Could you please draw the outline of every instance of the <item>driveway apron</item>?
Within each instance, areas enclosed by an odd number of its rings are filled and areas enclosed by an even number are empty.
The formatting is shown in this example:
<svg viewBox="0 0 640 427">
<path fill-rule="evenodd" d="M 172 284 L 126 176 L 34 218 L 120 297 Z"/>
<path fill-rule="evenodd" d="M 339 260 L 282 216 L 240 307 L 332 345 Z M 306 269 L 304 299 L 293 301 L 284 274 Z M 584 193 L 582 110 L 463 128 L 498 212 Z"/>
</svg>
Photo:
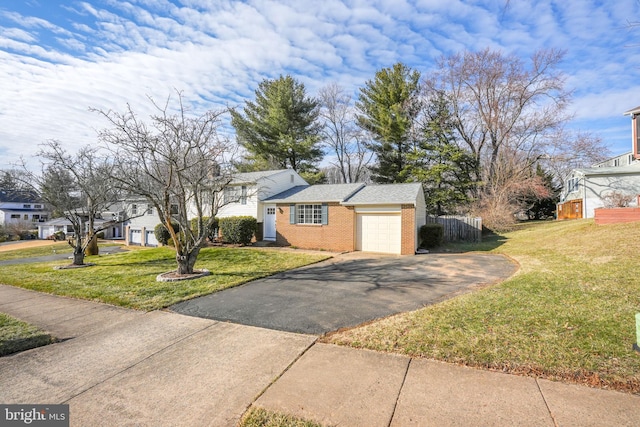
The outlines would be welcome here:
<svg viewBox="0 0 640 427">
<path fill-rule="evenodd" d="M 173 305 L 170 310 L 187 315 L 284 331 L 317 335 L 406 311 L 414 310 L 476 287 L 501 281 L 512 275 L 517 269 L 517 264 L 502 255 L 472 253 L 462 254 L 428 254 L 412 256 L 381 256 L 356 252 L 341 255 L 321 263 L 286 272 L 230 289 Z"/>
</svg>

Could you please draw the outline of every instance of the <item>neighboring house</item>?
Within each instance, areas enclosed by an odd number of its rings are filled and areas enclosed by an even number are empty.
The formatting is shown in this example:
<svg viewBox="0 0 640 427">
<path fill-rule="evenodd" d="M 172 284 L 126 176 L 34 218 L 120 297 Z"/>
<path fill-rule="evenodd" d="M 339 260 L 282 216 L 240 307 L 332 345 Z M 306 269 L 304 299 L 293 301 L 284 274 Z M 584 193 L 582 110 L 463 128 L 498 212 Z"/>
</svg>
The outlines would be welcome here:
<svg viewBox="0 0 640 427">
<path fill-rule="evenodd" d="M 303 248 L 337 251 L 360 251 L 399 254 L 414 254 L 419 245 L 418 230 L 426 221 L 426 208 L 423 190 L 421 183 L 374 185 L 368 185 L 358 183 L 303 186 L 297 186 L 263 201 L 266 209 L 275 212 L 275 228 L 278 243 Z"/>
<path fill-rule="evenodd" d="M 74 232 L 72 224 L 67 218 L 56 218 L 44 223 L 38 224 L 38 239 L 46 239 L 50 236 L 58 232 L 63 232 L 67 238 L 68 237 L 74 236 Z M 122 238 L 121 227 L 117 224 L 111 225 L 112 219 L 95 218 L 94 221 L 94 225 L 96 229 L 107 227 L 102 231 L 105 239 L 117 239 Z"/>
<path fill-rule="evenodd" d="M 45 207 L 44 203 L 33 192 L 25 191 L 7 191 L 0 189 L 0 225 L 4 227 L 19 226 L 24 227 L 35 228 L 37 224 L 48 220 L 50 213 Z"/>
<path fill-rule="evenodd" d="M 121 219 L 124 218 L 125 213 L 121 204 L 114 204 L 96 218 L 94 218 L 94 229 L 101 229 L 105 239 L 124 239 L 123 226 Z M 54 218 L 54 219 L 38 224 L 38 238 L 42 239 L 46 239 L 50 236 L 58 232 L 63 232 L 67 236 L 73 236 L 74 232 L 71 221 L 65 218 Z M 88 224 L 88 215 L 84 215 L 85 228 Z"/>
<path fill-rule="evenodd" d="M 557 219 L 591 218 L 595 217 L 595 209 L 605 207 L 607 198 L 615 192 L 632 198 L 631 206 L 638 206 L 638 196 L 640 196 L 640 148 L 640 106 L 624 113 L 632 117 L 632 151 L 617 156 L 597 164 L 590 168 L 575 169 L 570 173 L 565 182 L 560 201 L 557 207 Z"/>
<path fill-rule="evenodd" d="M 127 202 L 124 215 L 129 219 L 124 223 L 125 231 L 124 236 L 126 245 L 157 246 L 158 244 L 154 231 L 156 225 L 161 222 L 157 212 L 153 205 L 145 201 L 132 201 Z"/>
<path fill-rule="evenodd" d="M 234 175 L 232 181 L 222 190 L 222 205 L 216 216 L 220 218 L 234 216 L 250 216 L 256 218 L 258 223 L 258 232 L 256 238 L 260 240 L 270 240 L 275 241 L 275 209 L 266 209 L 264 200 L 291 187 L 302 185 L 307 186 L 307 182 L 295 171 L 291 169 L 283 169 L 257 172 L 239 173 Z M 161 222 L 153 206 L 143 202 L 136 201 L 128 203 L 127 214 L 131 219 L 127 221 L 125 234 L 127 244 L 147 246 L 157 246 L 157 242 L 154 232 L 155 226 Z"/>
</svg>

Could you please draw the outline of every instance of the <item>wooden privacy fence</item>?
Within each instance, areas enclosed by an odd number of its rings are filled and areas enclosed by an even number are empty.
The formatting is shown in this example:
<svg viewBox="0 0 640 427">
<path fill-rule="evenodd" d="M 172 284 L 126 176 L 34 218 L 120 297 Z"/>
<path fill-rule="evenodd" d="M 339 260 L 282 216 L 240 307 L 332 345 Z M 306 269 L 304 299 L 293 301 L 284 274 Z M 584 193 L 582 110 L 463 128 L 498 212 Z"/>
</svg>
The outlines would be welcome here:
<svg viewBox="0 0 640 427">
<path fill-rule="evenodd" d="M 427 215 L 427 223 L 438 223 L 443 225 L 444 231 L 444 242 L 481 242 L 482 230 L 482 218 L 478 217 L 450 216 L 439 216 L 439 217 Z"/>
</svg>

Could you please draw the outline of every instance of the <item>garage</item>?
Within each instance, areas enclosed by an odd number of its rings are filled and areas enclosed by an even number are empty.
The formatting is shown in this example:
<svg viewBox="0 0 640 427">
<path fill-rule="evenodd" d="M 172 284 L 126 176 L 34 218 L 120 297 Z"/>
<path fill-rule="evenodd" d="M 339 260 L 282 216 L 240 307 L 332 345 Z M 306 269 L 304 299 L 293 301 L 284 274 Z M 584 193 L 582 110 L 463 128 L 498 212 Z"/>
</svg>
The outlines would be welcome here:
<svg viewBox="0 0 640 427">
<path fill-rule="evenodd" d="M 141 245 L 142 241 L 142 234 L 141 230 L 130 229 L 130 238 L 129 240 L 130 244 L 134 244 Z"/>
<path fill-rule="evenodd" d="M 158 242 L 156 238 L 155 234 L 153 230 L 146 230 L 146 238 L 145 243 L 146 241 L 146 246 L 151 246 L 156 247 L 158 246 Z"/>
<path fill-rule="evenodd" d="M 374 213 L 370 212 L 364 213 L 357 213 L 357 223 L 356 250 L 367 252 L 389 253 L 394 254 L 400 254 L 402 249 L 401 240 L 402 236 L 401 227 L 401 215 L 398 208 L 398 213 Z"/>
</svg>

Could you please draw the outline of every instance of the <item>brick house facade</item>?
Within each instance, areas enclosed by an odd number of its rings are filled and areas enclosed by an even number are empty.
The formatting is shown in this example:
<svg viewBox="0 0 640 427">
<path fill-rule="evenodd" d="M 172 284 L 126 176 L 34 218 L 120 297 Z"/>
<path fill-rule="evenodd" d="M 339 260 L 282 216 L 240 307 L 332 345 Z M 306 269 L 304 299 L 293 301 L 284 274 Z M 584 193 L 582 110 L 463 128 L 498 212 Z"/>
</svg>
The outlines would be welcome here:
<svg viewBox="0 0 640 427">
<path fill-rule="evenodd" d="M 368 186 L 361 184 L 338 184 L 334 185 L 319 185 L 294 188 L 273 197 L 265 202 L 276 206 L 276 240 L 278 244 L 310 249 L 319 249 L 338 252 L 343 252 L 359 250 L 400 254 L 405 255 L 414 254 L 419 245 L 418 228 L 426 222 L 424 197 L 421 184 L 395 184 Z"/>
</svg>

